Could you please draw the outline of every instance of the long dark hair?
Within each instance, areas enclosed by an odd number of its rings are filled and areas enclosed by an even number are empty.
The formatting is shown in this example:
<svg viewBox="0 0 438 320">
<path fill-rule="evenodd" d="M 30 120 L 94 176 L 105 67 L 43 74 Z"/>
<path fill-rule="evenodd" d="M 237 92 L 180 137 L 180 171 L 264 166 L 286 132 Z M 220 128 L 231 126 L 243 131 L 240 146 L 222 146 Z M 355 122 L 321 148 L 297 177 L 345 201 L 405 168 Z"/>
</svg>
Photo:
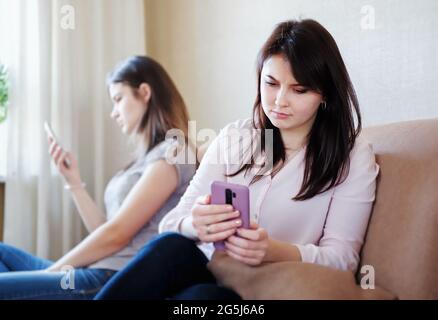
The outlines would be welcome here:
<svg viewBox="0 0 438 320">
<path fill-rule="evenodd" d="M 170 77 L 161 65 L 150 57 L 142 56 L 132 56 L 120 63 L 107 77 L 107 85 L 118 83 L 123 83 L 130 86 L 134 90 L 134 95 L 138 95 L 138 89 L 142 83 L 147 83 L 151 89 L 151 95 L 148 108 L 140 122 L 136 134 L 142 136 L 147 152 L 165 139 L 167 131 L 171 129 L 180 129 L 184 134 L 186 141 L 188 136 L 188 124 L 189 118 L 186 106 L 181 95 Z"/>
<path fill-rule="evenodd" d="M 307 137 L 307 145 L 305 157 L 305 167 L 302 185 L 297 195 L 291 200 L 305 200 L 324 192 L 343 182 L 348 174 L 350 166 L 350 153 L 361 130 L 361 118 L 359 104 L 352 84 L 345 65 L 335 41 L 327 30 L 317 22 L 310 19 L 299 21 L 291 20 L 278 24 L 259 52 L 257 63 L 257 94 L 253 109 L 253 129 L 261 129 L 261 151 L 265 150 L 265 129 L 273 129 L 273 167 L 280 170 L 286 158 L 285 147 L 279 129 L 273 125 L 262 109 L 260 89 L 263 64 L 269 57 L 279 54 L 284 56 L 291 65 L 294 78 L 303 86 L 321 93 L 326 103 L 326 108 L 319 107 L 312 127 Z M 244 170 L 248 171 L 254 166 L 254 162 L 243 165 L 237 172 L 226 176 L 235 176 Z M 251 184 L 261 179 L 262 175 L 257 175 L 252 178 Z M 353 111 L 357 118 L 357 127 L 355 128 Z"/>
</svg>

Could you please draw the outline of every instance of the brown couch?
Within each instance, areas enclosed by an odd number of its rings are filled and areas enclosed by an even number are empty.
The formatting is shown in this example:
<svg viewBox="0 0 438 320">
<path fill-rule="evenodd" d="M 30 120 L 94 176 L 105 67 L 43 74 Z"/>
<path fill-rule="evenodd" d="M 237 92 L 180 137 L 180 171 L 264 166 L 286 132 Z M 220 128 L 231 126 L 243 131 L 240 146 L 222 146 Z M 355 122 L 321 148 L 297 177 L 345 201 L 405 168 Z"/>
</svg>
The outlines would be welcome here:
<svg viewBox="0 0 438 320">
<path fill-rule="evenodd" d="M 399 299 L 438 299 L 438 119 L 429 119 L 403 122 L 367 128 L 363 132 L 365 136 L 373 145 L 381 171 L 378 181 L 376 199 L 361 256 L 361 265 L 365 264 L 375 266 L 376 284 L 396 294 Z"/>
<path fill-rule="evenodd" d="M 291 262 L 274 263 L 254 268 L 239 263 L 219 254 L 208 266 L 223 285 L 233 288 L 245 299 L 432 299 L 438 299 L 438 119 L 430 119 L 395 123 L 365 128 L 362 133 L 372 144 L 381 170 L 378 178 L 376 199 L 361 256 L 361 264 L 355 277 L 349 272 L 312 264 Z M 376 288 L 364 290 L 360 285 L 363 275 L 360 271 L 363 265 L 373 266 L 374 270 Z"/>
</svg>

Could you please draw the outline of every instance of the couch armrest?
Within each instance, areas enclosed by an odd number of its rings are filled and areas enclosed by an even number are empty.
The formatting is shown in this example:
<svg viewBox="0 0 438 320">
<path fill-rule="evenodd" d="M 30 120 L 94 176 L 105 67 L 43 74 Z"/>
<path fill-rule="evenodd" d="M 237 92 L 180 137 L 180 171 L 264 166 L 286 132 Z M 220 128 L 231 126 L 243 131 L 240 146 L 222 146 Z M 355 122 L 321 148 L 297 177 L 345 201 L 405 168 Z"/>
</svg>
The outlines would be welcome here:
<svg viewBox="0 0 438 320">
<path fill-rule="evenodd" d="M 396 299 L 394 295 L 381 288 L 369 289 L 363 289 L 355 283 L 353 272 L 339 270 L 315 264 L 296 262 L 282 262 L 265 264 L 255 267 L 248 266 L 228 256 L 224 253 L 216 251 L 207 267 L 214 275 L 219 283 L 236 291 L 244 300 L 271 300 L 328 299 Z"/>
</svg>

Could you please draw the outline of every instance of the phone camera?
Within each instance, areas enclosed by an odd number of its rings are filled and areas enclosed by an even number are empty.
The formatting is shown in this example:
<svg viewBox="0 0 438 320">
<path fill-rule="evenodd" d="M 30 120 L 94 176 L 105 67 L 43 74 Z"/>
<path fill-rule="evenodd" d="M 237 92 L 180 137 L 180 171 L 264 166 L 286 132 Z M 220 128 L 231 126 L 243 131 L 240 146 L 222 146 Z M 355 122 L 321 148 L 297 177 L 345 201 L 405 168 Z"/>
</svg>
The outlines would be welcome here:
<svg viewBox="0 0 438 320">
<path fill-rule="evenodd" d="M 226 189 L 225 192 L 226 204 L 232 204 L 232 199 L 233 195 L 235 198 L 235 193 L 232 192 L 231 189 Z"/>
</svg>

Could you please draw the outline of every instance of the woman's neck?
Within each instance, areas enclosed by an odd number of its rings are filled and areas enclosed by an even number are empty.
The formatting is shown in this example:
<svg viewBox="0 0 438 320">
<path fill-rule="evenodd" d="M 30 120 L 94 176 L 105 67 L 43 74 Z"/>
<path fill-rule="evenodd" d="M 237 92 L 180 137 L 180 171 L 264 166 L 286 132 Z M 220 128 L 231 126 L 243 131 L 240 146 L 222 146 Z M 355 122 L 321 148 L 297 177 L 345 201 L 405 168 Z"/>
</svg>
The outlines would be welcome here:
<svg viewBox="0 0 438 320">
<path fill-rule="evenodd" d="M 302 148 L 307 142 L 307 137 L 308 131 L 306 132 L 292 131 L 294 132 L 280 130 L 280 131 L 285 148 L 286 154 L 291 154 L 296 152 Z"/>
<path fill-rule="evenodd" d="M 280 129 L 280 133 L 286 150 L 286 155 L 297 152 L 300 149 L 307 144 L 308 135 L 313 125 L 315 118 L 313 116 L 310 120 L 298 127 L 290 129 Z"/>
</svg>

